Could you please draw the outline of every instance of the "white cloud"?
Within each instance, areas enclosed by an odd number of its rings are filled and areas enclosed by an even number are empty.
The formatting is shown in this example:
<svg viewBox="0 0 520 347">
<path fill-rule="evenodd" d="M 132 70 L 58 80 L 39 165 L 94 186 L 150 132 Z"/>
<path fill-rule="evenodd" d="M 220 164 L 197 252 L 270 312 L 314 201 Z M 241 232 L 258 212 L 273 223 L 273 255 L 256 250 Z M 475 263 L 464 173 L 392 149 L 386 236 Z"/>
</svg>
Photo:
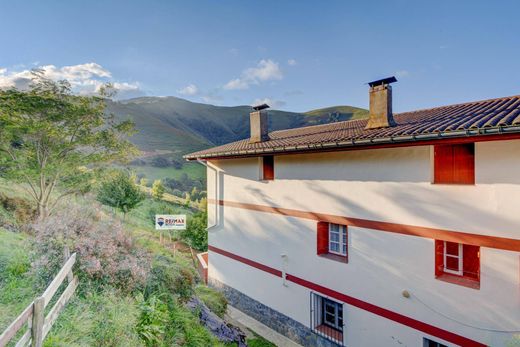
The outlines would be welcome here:
<svg viewBox="0 0 520 347">
<path fill-rule="evenodd" d="M 410 74 L 411 73 L 407 70 L 401 70 L 397 71 L 393 74 L 397 77 L 400 78 L 404 77 L 408 77 Z"/>
<path fill-rule="evenodd" d="M 294 59 L 290 59 L 287 61 L 288 65 L 293 66 L 297 65 L 297 61 Z"/>
<path fill-rule="evenodd" d="M 266 104 L 270 106 L 272 108 L 278 108 L 282 107 L 286 105 L 286 102 L 281 100 L 275 100 L 271 98 L 264 98 L 260 99 L 256 99 L 253 101 L 251 106 L 261 105 L 262 104 Z"/>
<path fill-rule="evenodd" d="M 278 63 L 273 61 L 270 59 L 262 59 L 257 65 L 256 67 L 248 68 L 242 72 L 241 77 L 230 80 L 227 84 L 224 85 L 224 89 L 233 90 L 239 90 L 248 89 L 252 85 L 257 85 L 263 82 L 275 80 L 280 80 L 283 78 L 283 74 L 280 68 Z"/>
<path fill-rule="evenodd" d="M 74 92 L 83 95 L 95 94 L 106 82 L 111 82 L 118 93 L 118 98 L 136 96 L 145 94 L 141 90 L 138 82 L 125 82 L 113 81 L 111 72 L 96 63 L 90 62 L 90 63 L 59 67 L 52 65 L 41 65 L 36 68 L 42 71 L 44 77 L 54 80 L 67 80 L 71 85 Z M 25 69 L 21 70 L 0 68 L 0 88 L 5 88 L 14 87 L 20 89 L 24 89 L 28 87 L 32 80 L 33 76 L 31 70 Z"/>
<path fill-rule="evenodd" d="M 192 96 L 198 94 L 199 90 L 197 86 L 193 84 L 190 84 L 184 87 L 179 90 L 178 89 L 178 93 L 182 95 Z"/>
</svg>

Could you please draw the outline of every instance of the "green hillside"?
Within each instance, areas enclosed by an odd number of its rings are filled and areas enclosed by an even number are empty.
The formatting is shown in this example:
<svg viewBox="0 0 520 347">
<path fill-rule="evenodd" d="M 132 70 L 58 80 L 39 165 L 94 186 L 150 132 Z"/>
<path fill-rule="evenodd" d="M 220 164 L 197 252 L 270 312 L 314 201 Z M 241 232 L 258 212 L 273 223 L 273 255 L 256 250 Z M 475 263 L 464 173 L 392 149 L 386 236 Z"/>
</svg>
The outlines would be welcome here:
<svg viewBox="0 0 520 347">
<path fill-rule="evenodd" d="M 184 154 L 191 151 L 222 144 L 245 138 L 249 135 L 249 118 L 250 106 L 242 106 L 228 107 L 197 103 L 174 97 L 143 97 L 116 102 L 109 103 L 109 111 L 113 113 L 120 118 L 130 118 L 135 122 L 139 132 L 132 139 L 142 150 L 159 152 L 164 151 Z M 360 118 L 368 116 L 366 110 L 350 106 L 335 106 L 302 113 L 270 110 L 270 131 Z"/>
<path fill-rule="evenodd" d="M 305 115 L 317 117 L 324 117 L 328 115 L 330 117 L 336 117 L 341 118 L 338 120 L 351 120 L 364 118 L 368 118 L 368 110 L 351 106 L 333 106 L 331 107 L 323 108 L 310 111 L 306 112 Z"/>
</svg>

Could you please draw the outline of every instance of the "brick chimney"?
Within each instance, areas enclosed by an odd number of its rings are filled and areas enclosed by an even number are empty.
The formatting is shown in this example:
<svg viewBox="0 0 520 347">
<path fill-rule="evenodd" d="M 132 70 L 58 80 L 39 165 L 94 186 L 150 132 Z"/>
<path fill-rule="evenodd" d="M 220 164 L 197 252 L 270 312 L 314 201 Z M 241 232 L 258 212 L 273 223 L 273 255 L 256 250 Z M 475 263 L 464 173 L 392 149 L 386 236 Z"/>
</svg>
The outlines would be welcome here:
<svg viewBox="0 0 520 347">
<path fill-rule="evenodd" d="M 257 143 L 269 140 L 268 129 L 268 115 L 266 109 L 270 107 L 266 104 L 261 104 L 263 105 L 253 106 L 253 110 L 250 114 L 250 143 Z"/>
<path fill-rule="evenodd" d="M 390 127 L 395 125 L 392 112 L 392 88 L 390 84 L 398 81 L 393 75 L 392 77 L 387 78 L 367 83 L 370 85 L 369 96 L 369 101 L 370 105 L 369 110 L 369 120 L 365 128 L 366 129 L 372 129 Z"/>
</svg>

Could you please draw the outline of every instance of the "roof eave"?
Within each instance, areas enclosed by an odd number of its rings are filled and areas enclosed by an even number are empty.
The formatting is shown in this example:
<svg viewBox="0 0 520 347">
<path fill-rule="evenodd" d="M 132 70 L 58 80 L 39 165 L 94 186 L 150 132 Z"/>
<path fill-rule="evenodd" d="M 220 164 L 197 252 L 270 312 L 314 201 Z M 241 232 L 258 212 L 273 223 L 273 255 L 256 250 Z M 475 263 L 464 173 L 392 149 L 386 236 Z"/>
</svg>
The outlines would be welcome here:
<svg viewBox="0 0 520 347">
<path fill-rule="evenodd" d="M 520 125 L 514 125 L 512 126 L 502 126 L 486 128 L 479 128 L 463 130 L 448 131 L 424 134 L 393 136 L 369 139 L 357 139 L 335 142 L 288 146 L 283 146 L 264 148 L 249 150 L 225 151 L 205 154 L 201 155 L 187 155 L 183 156 L 187 161 L 206 160 L 214 158 L 236 158 L 258 156 L 272 154 L 285 154 L 303 152 L 319 152 L 323 151 L 348 149 L 357 148 L 368 148 L 376 146 L 380 147 L 386 145 L 393 146 L 397 144 L 403 145 L 408 143 L 416 145 L 420 145 L 427 141 L 440 141 L 444 139 L 455 139 L 493 135 L 520 134 Z"/>
</svg>

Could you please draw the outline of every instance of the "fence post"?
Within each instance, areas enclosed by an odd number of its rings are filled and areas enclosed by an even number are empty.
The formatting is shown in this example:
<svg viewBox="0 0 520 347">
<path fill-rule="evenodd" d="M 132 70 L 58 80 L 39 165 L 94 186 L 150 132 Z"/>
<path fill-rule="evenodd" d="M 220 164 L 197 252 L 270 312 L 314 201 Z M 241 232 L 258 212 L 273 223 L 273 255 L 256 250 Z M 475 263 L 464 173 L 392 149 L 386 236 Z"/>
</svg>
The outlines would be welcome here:
<svg viewBox="0 0 520 347">
<path fill-rule="evenodd" d="M 45 301 L 44 297 L 38 297 L 34 302 L 34 307 L 32 323 L 32 342 L 31 347 L 41 347 L 43 342 L 43 335 L 44 317 Z"/>
<path fill-rule="evenodd" d="M 68 247 L 66 246 L 65 245 L 64 252 L 64 264 L 67 262 L 70 257 L 70 251 Z M 68 284 L 69 283 L 71 283 L 73 279 L 73 275 L 72 268 L 67 275 Z"/>
</svg>

